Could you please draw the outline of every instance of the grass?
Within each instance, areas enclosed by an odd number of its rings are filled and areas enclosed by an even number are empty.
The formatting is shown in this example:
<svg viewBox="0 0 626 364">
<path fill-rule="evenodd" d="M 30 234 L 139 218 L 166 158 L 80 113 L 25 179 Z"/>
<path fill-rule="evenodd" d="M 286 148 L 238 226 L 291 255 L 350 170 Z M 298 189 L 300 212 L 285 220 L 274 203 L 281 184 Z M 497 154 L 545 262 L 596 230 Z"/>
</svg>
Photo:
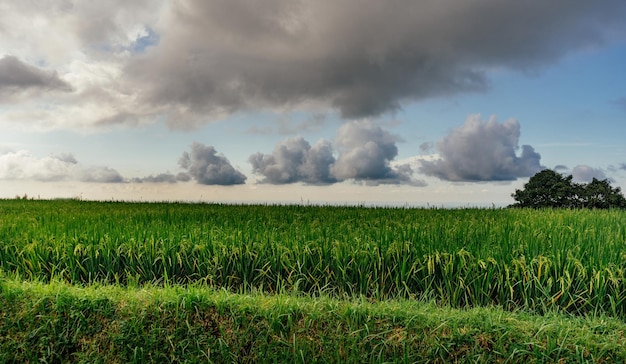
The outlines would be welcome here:
<svg viewBox="0 0 626 364">
<path fill-rule="evenodd" d="M 626 317 L 626 211 L 572 210 L 462 209 L 458 210 L 308 206 L 244 206 L 152 203 L 148 204 L 9 200 L 0 202 L 0 270 L 17 274 L 27 279 L 49 280 L 54 277 L 78 284 L 103 283 L 126 284 L 130 283 L 183 284 L 196 282 L 241 293 L 260 291 L 267 293 L 300 292 L 311 295 L 364 296 L 372 299 L 413 298 L 429 299 L 454 307 L 497 305 L 509 309 L 527 309 L 542 312 L 555 307 L 577 314 L 603 313 L 622 318 Z"/>
<path fill-rule="evenodd" d="M 428 209 L 309 206 L 240 206 L 207 204 L 0 200 L 0 362 L 390 362 L 626 362 L 624 333 L 626 313 L 626 211 L 610 210 Z"/>
<path fill-rule="evenodd" d="M 325 296 L 315 298 L 296 295 L 239 294 L 198 285 L 161 287 L 152 286 L 124 287 L 117 285 L 79 287 L 56 281 L 45 283 L 4 277 L 0 284 L 0 362 L 144 363 L 149 362 L 430 362 L 438 363 L 468 362 L 623 362 L 626 358 L 624 339 L 626 325 L 623 321 L 608 317 L 574 317 L 554 312 L 540 316 L 522 312 L 509 312 L 496 307 L 457 309 L 442 307 L 431 302 L 412 300 L 392 300 L 376 302 L 356 298 L 339 300 Z"/>
</svg>

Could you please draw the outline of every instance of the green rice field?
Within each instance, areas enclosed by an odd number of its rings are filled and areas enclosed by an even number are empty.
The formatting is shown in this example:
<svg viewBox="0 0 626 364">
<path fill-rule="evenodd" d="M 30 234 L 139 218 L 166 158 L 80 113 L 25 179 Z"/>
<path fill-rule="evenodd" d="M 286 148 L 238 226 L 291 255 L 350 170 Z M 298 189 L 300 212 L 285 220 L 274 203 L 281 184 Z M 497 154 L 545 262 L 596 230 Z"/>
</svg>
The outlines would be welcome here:
<svg viewBox="0 0 626 364">
<path fill-rule="evenodd" d="M 290 297 L 308 302 L 350 302 L 356 300 L 374 305 L 390 302 L 421 303 L 454 310 L 483 309 L 534 315 L 564 315 L 568 317 L 598 317 L 619 322 L 617 338 L 624 333 L 622 324 L 626 313 L 626 210 L 570 210 L 370 208 L 347 206 L 286 206 L 154 203 L 94 202 L 70 200 L 0 200 L 0 271 L 4 287 L 36 282 L 40 285 L 59 285 L 81 289 L 112 286 L 130 290 L 149 289 L 199 289 L 242 297 Z M 449 351 L 428 360 L 445 362 Z M 398 361 L 409 353 L 405 351 L 391 352 Z M 602 357 L 580 351 L 579 359 Z M 531 352 L 526 356 L 512 356 L 517 359 L 540 358 Z M 344 361 L 339 350 L 333 358 Z M 507 359 L 504 348 L 502 354 L 493 358 Z M 612 353 L 609 358 L 618 358 L 620 354 Z"/>
</svg>

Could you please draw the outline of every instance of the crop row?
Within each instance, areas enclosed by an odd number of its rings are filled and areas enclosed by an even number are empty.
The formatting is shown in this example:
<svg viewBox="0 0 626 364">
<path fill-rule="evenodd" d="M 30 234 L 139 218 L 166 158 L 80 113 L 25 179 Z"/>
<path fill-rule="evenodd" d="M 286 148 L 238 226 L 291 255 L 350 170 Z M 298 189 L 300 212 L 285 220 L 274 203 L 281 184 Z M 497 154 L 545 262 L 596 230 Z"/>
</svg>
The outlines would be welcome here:
<svg viewBox="0 0 626 364">
<path fill-rule="evenodd" d="M 626 318 L 626 213 L 622 211 L 471 209 L 456 210 L 311 206 L 238 206 L 199 204 L 156 204 L 102 203 L 71 201 L 0 201 L 0 269 L 30 279 L 48 280 L 58 276 L 69 282 L 84 284 L 99 282 L 123 284 L 203 282 L 214 287 L 224 287 L 234 291 L 297 292 L 343 296 L 361 295 L 377 300 L 400 297 L 426 298 L 456 307 L 498 305 L 508 309 L 524 308 L 541 311 L 555 307 L 577 313 L 601 312 Z"/>
</svg>

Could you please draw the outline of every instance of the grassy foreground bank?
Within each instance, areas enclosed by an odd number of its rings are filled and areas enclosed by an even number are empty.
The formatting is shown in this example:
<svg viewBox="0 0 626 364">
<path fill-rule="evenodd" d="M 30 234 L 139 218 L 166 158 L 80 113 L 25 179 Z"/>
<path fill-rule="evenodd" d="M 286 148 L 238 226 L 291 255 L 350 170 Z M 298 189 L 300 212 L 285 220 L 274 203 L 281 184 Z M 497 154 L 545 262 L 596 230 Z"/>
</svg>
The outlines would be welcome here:
<svg viewBox="0 0 626 364">
<path fill-rule="evenodd" d="M 101 285 L 79 287 L 56 281 L 45 283 L 2 277 L 0 281 L 0 362 L 142 363 L 147 362 L 500 362 L 626 362 L 626 348 L 623 344 L 626 324 L 620 320 L 608 317 L 576 317 L 558 313 L 548 313 L 541 316 L 486 307 L 463 310 L 446 308 L 413 300 L 395 300 L 376 302 L 353 298 L 345 300 L 287 295 L 239 294 L 199 286 L 141 287 Z"/>
</svg>

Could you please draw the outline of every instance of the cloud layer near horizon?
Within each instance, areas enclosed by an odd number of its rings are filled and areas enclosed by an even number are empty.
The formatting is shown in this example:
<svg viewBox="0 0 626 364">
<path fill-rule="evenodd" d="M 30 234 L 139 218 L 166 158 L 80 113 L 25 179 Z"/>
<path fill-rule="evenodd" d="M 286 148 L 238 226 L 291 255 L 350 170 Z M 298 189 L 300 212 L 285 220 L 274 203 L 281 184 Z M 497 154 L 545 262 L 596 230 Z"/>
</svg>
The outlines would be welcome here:
<svg viewBox="0 0 626 364">
<path fill-rule="evenodd" d="M 406 104 L 428 98 L 489 90 L 489 71 L 496 69 L 534 71 L 551 64 L 574 52 L 604 46 L 626 32 L 626 3 L 620 0 L 606 0 L 601 3 L 577 0 L 503 2 L 498 0 L 431 0 L 421 1 L 391 0 L 382 2 L 377 0 L 309 1 L 273 0 L 258 2 L 239 0 L 174 0 L 94 2 L 83 0 L 51 0 L 41 4 L 32 2 L 3 2 L 0 6 L 0 54 L 21 68 L 25 76 L 44 74 L 52 76 L 46 81 L 22 78 L 20 84 L 74 91 L 69 94 L 45 96 L 50 102 L 40 103 L 41 93 L 31 93 L 0 120 L 26 120 L 42 128 L 98 127 L 149 122 L 164 115 L 172 128 L 189 128 L 243 110 L 307 108 L 336 110 L 346 119 L 377 115 L 397 110 Z M 43 19 L 33 25 L 32 18 Z"/>
<path fill-rule="evenodd" d="M 194 142 L 190 147 L 191 151 L 183 153 L 179 161 L 179 165 L 184 171 L 176 174 L 165 172 L 145 177 L 125 178 L 115 169 L 105 166 L 84 166 L 77 161 L 73 154 L 67 153 L 42 157 L 33 156 L 30 152 L 23 150 L 15 152 L 8 150 L 0 153 L 0 180 L 29 180 L 43 182 L 66 181 L 74 181 L 100 183 L 169 183 L 186 182 L 193 180 L 199 184 L 208 185 L 232 185 L 245 183 L 246 177 L 241 172 L 237 171 L 223 155 L 217 153 L 214 147 Z"/>
<path fill-rule="evenodd" d="M 398 184 L 417 186 L 426 186 L 426 182 L 415 178 L 416 172 L 448 181 L 463 182 L 509 181 L 531 176 L 545 168 L 540 163 L 541 156 L 530 145 L 521 145 L 521 155 L 517 155 L 521 127 L 515 118 L 499 123 L 494 115 L 485 121 L 478 114 L 469 117 L 463 125 L 453 129 L 436 143 L 425 143 L 419 148 L 426 153 L 435 150 L 436 154 L 415 156 L 400 161 L 396 160 L 398 153 L 397 143 L 403 141 L 385 129 L 369 121 L 355 121 L 347 123 L 338 129 L 335 138 L 331 141 L 323 139 L 312 145 L 301 136 L 288 138 L 276 144 L 274 151 L 270 154 L 257 153 L 250 155 L 248 160 L 252 167 L 252 173 L 263 177 L 256 182 L 276 185 L 298 183 L 313 185 L 326 185 L 348 181 L 352 181 L 369 185 Z M 211 146 L 195 142 L 179 158 L 179 167 L 183 170 L 177 173 L 165 172 L 143 177 L 125 178 L 115 169 L 105 166 L 84 166 L 69 152 L 39 158 L 24 150 L 16 151 L 0 147 L 0 180 L 29 180 L 42 182 L 71 181 L 102 183 L 172 183 L 193 181 L 202 185 L 220 185 L 225 186 L 245 184 L 248 177 L 232 166 L 228 159 Z M 564 173 L 571 173 L 576 182 L 589 182 L 594 178 L 601 180 L 608 178 L 604 170 L 586 165 L 576 165 L 571 171 L 567 166 L 558 165 L 553 168 Z M 626 163 L 617 167 L 609 166 L 608 171 L 626 170 Z"/>
<path fill-rule="evenodd" d="M 46 182 L 72 180 L 84 182 L 111 183 L 118 183 L 123 182 L 123 177 L 114 169 L 105 166 L 99 167 L 90 166 L 90 167 L 81 166 L 72 154 L 65 154 L 40 158 L 34 156 L 27 151 L 21 151 L 13 152 L 10 151 L 0 155 L 0 179 L 9 180 L 32 180 Z"/>
</svg>

